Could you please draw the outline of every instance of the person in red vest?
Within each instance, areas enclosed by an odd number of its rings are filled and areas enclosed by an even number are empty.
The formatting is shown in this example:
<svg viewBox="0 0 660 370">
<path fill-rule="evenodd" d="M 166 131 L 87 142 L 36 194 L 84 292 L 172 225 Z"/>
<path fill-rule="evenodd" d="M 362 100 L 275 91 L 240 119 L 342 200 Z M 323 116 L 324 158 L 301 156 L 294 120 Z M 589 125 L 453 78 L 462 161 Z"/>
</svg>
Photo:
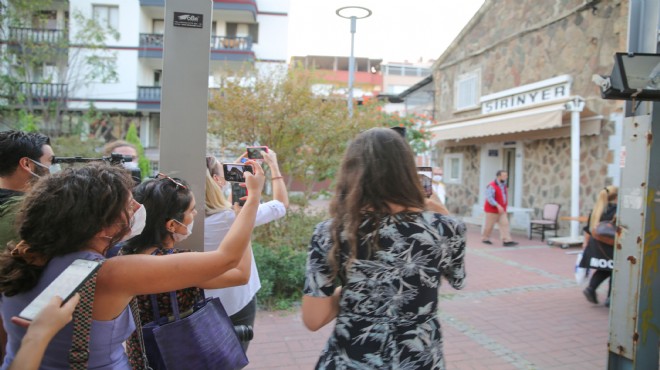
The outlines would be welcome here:
<svg viewBox="0 0 660 370">
<path fill-rule="evenodd" d="M 485 215 L 485 225 L 483 229 L 482 240 L 483 244 L 493 244 L 490 240 L 490 236 L 494 226 L 497 222 L 499 224 L 500 234 L 504 246 L 514 246 L 519 243 L 512 241 L 509 229 L 509 223 L 507 213 L 508 194 L 507 185 L 508 173 L 504 170 L 498 170 L 496 174 L 496 179 L 489 184 L 486 189 L 486 199 L 484 207 Z"/>
</svg>

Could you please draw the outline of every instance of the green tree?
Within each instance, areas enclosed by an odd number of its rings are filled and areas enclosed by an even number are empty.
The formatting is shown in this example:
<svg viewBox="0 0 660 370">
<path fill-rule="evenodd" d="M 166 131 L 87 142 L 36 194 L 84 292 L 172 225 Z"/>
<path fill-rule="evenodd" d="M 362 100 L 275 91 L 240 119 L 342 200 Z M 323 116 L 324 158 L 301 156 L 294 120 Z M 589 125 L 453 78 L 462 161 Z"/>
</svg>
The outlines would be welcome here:
<svg viewBox="0 0 660 370">
<path fill-rule="evenodd" d="M 138 165 L 140 169 L 143 179 L 149 176 L 151 169 L 149 161 L 144 154 L 144 149 L 139 139 L 137 129 L 135 124 L 131 123 L 127 132 L 126 137 L 126 141 L 132 144 L 136 147 L 138 154 Z"/>
</svg>

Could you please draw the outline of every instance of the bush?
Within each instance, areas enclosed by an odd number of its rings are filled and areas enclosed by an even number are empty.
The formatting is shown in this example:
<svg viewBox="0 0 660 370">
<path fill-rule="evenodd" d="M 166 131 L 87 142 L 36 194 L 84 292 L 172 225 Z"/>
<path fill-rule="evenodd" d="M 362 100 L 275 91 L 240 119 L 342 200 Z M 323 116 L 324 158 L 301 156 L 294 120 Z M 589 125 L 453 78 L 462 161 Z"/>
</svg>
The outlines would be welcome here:
<svg viewBox="0 0 660 370">
<path fill-rule="evenodd" d="M 321 221 L 327 217 L 325 213 L 309 213 L 302 209 L 289 209 L 285 218 L 254 228 L 253 251 L 258 268 L 262 287 L 257 295 L 259 304 L 262 308 L 279 310 L 291 308 L 300 301 L 304 282 L 304 276 L 308 245 L 315 226 Z"/>
</svg>

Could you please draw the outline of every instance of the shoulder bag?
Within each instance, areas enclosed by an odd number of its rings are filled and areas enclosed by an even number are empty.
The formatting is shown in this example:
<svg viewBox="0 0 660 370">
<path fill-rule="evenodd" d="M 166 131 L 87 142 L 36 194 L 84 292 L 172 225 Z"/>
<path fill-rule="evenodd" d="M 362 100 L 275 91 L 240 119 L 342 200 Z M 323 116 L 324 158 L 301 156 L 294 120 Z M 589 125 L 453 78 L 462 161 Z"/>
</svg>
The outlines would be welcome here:
<svg viewBox="0 0 660 370">
<path fill-rule="evenodd" d="M 196 303 L 191 314 L 185 317 L 181 317 L 179 310 L 176 292 L 170 292 L 172 310 L 174 314 L 174 321 L 169 321 L 167 317 L 161 317 L 158 311 L 158 306 L 155 294 L 150 296 L 154 317 L 154 321 L 138 328 L 142 334 L 141 339 L 149 364 L 154 370 L 163 369 L 171 370 L 196 369 L 225 369 L 230 370 L 241 369 L 249 363 L 247 357 L 231 321 L 218 298 L 208 298 Z"/>
</svg>

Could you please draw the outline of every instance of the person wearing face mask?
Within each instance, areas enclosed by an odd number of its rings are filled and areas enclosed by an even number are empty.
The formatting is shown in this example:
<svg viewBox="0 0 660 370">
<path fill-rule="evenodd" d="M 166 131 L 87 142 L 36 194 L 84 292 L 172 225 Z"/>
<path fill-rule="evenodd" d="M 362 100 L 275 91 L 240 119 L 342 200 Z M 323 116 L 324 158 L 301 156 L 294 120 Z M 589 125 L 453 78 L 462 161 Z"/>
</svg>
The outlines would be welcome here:
<svg viewBox="0 0 660 370">
<path fill-rule="evenodd" d="M 103 149 L 103 155 L 107 157 L 113 154 L 118 154 L 131 157 L 132 161 L 123 162 L 122 166 L 131 172 L 131 175 L 136 185 L 140 183 L 142 179 L 141 171 L 138 162 L 138 152 L 136 147 L 132 144 L 123 140 L 115 140 L 105 145 Z"/>
<path fill-rule="evenodd" d="M 207 170 L 206 178 L 205 227 L 204 244 L 205 250 L 212 250 L 213 246 L 223 240 L 235 220 L 235 216 L 230 207 L 231 203 L 224 197 L 222 188 L 230 185 L 225 181 L 221 164 L 212 156 L 208 156 L 206 160 Z M 257 308 L 257 300 L 256 295 L 261 286 L 255 258 L 251 258 L 251 271 L 248 284 L 221 289 L 207 290 L 206 296 L 219 297 L 234 325 L 245 325 L 254 326 Z M 276 152 L 269 148 L 268 152 L 262 152 L 264 160 L 270 169 L 274 199 L 259 205 L 256 218 L 256 226 L 268 223 L 284 217 L 289 204 L 287 189 L 279 168 Z M 250 342 L 242 342 L 243 348 L 247 351 Z M 237 163 L 248 154 L 244 154 L 237 159 Z M 232 199 L 232 202 L 237 203 L 239 199 Z"/>
<path fill-rule="evenodd" d="M 162 256 L 188 252 L 192 250 L 176 248 L 177 244 L 191 235 L 194 227 L 193 219 L 196 214 L 195 207 L 196 203 L 195 198 L 188 185 L 184 180 L 160 174 L 157 178 L 148 180 L 135 187 L 133 191 L 133 197 L 146 210 L 146 220 L 143 230 L 135 236 L 129 239 L 120 250 L 119 255 L 143 254 L 157 256 Z M 250 263 L 252 259 L 251 249 L 249 246 L 237 267 L 226 272 L 213 281 L 201 286 L 194 286 L 179 290 L 176 293 L 180 312 L 185 312 L 193 308 L 194 303 L 200 300 L 202 296 L 202 288 L 221 288 L 244 284 L 248 281 L 250 272 Z M 150 294 L 137 296 L 140 313 L 140 319 L 143 325 L 154 320 Z M 174 315 L 169 300 L 171 295 L 167 292 L 155 295 L 161 317 L 167 317 Z M 127 350 L 132 361 L 139 361 L 141 354 L 139 341 L 136 332 L 130 338 L 127 344 Z"/>
<path fill-rule="evenodd" d="M 0 252 L 5 250 L 9 243 L 14 243 L 18 241 L 18 234 L 15 224 L 16 215 L 21 202 L 25 194 L 40 177 L 48 174 L 54 154 L 48 137 L 42 134 L 11 130 L 0 132 Z M 0 358 L 4 354 L 6 339 L 5 332 L 0 319 Z"/>
<path fill-rule="evenodd" d="M 446 204 L 446 192 L 445 185 L 442 181 L 443 177 L 443 172 L 442 168 L 434 167 L 432 171 L 433 171 L 432 183 L 433 195 L 434 193 L 442 204 Z"/>
<path fill-rule="evenodd" d="M 142 206 L 134 200 L 131 193 L 132 183 L 128 171 L 120 167 L 101 163 L 93 163 L 80 167 L 72 167 L 42 179 L 35 184 L 22 203 L 18 222 L 21 241 L 11 249 L 0 253 L 0 289 L 2 304 L 0 309 L 8 334 L 7 352 L 1 369 L 7 369 L 15 358 L 26 330 L 10 322 L 64 270 L 76 259 L 103 260 L 106 250 L 132 233 L 132 226 L 138 222 L 136 214 Z M 79 368 L 126 370 L 133 368 L 145 368 L 143 364 L 130 364 L 123 345 L 136 328 L 129 306 L 135 296 L 185 290 L 190 287 L 209 288 L 220 286 L 218 279 L 225 281 L 242 264 L 249 267 L 249 244 L 265 176 L 258 162 L 249 162 L 255 173 L 245 173 L 249 196 L 227 235 L 215 251 L 192 253 L 171 253 L 155 256 L 148 252 L 118 256 L 104 261 L 97 273 L 92 306 L 87 302 L 76 307 L 74 317 L 91 310 L 90 323 L 75 320 L 57 333 L 48 345 L 40 367 L 46 369 L 70 369 L 75 361 Z M 147 222 L 141 236 L 148 232 L 157 233 L 159 242 L 150 245 L 150 249 L 165 251 L 174 246 L 174 234 L 188 235 L 194 201 L 185 184 L 164 176 L 149 183 L 161 190 L 159 199 L 182 207 L 170 213 L 156 232 L 149 220 L 162 215 L 146 206 Z M 91 328 L 86 338 L 74 329 L 75 325 Z M 70 356 L 74 340 L 80 347 Z"/>
<path fill-rule="evenodd" d="M 499 224 L 500 235 L 502 240 L 503 246 L 507 247 L 519 244 L 511 239 L 507 212 L 508 196 L 507 186 L 508 174 L 506 170 L 498 170 L 496 174 L 496 179 L 489 184 L 486 189 L 486 199 L 484 207 L 485 215 L 485 224 L 482 233 L 482 243 L 491 245 L 490 236 L 495 224 Z"/>
</svg>

